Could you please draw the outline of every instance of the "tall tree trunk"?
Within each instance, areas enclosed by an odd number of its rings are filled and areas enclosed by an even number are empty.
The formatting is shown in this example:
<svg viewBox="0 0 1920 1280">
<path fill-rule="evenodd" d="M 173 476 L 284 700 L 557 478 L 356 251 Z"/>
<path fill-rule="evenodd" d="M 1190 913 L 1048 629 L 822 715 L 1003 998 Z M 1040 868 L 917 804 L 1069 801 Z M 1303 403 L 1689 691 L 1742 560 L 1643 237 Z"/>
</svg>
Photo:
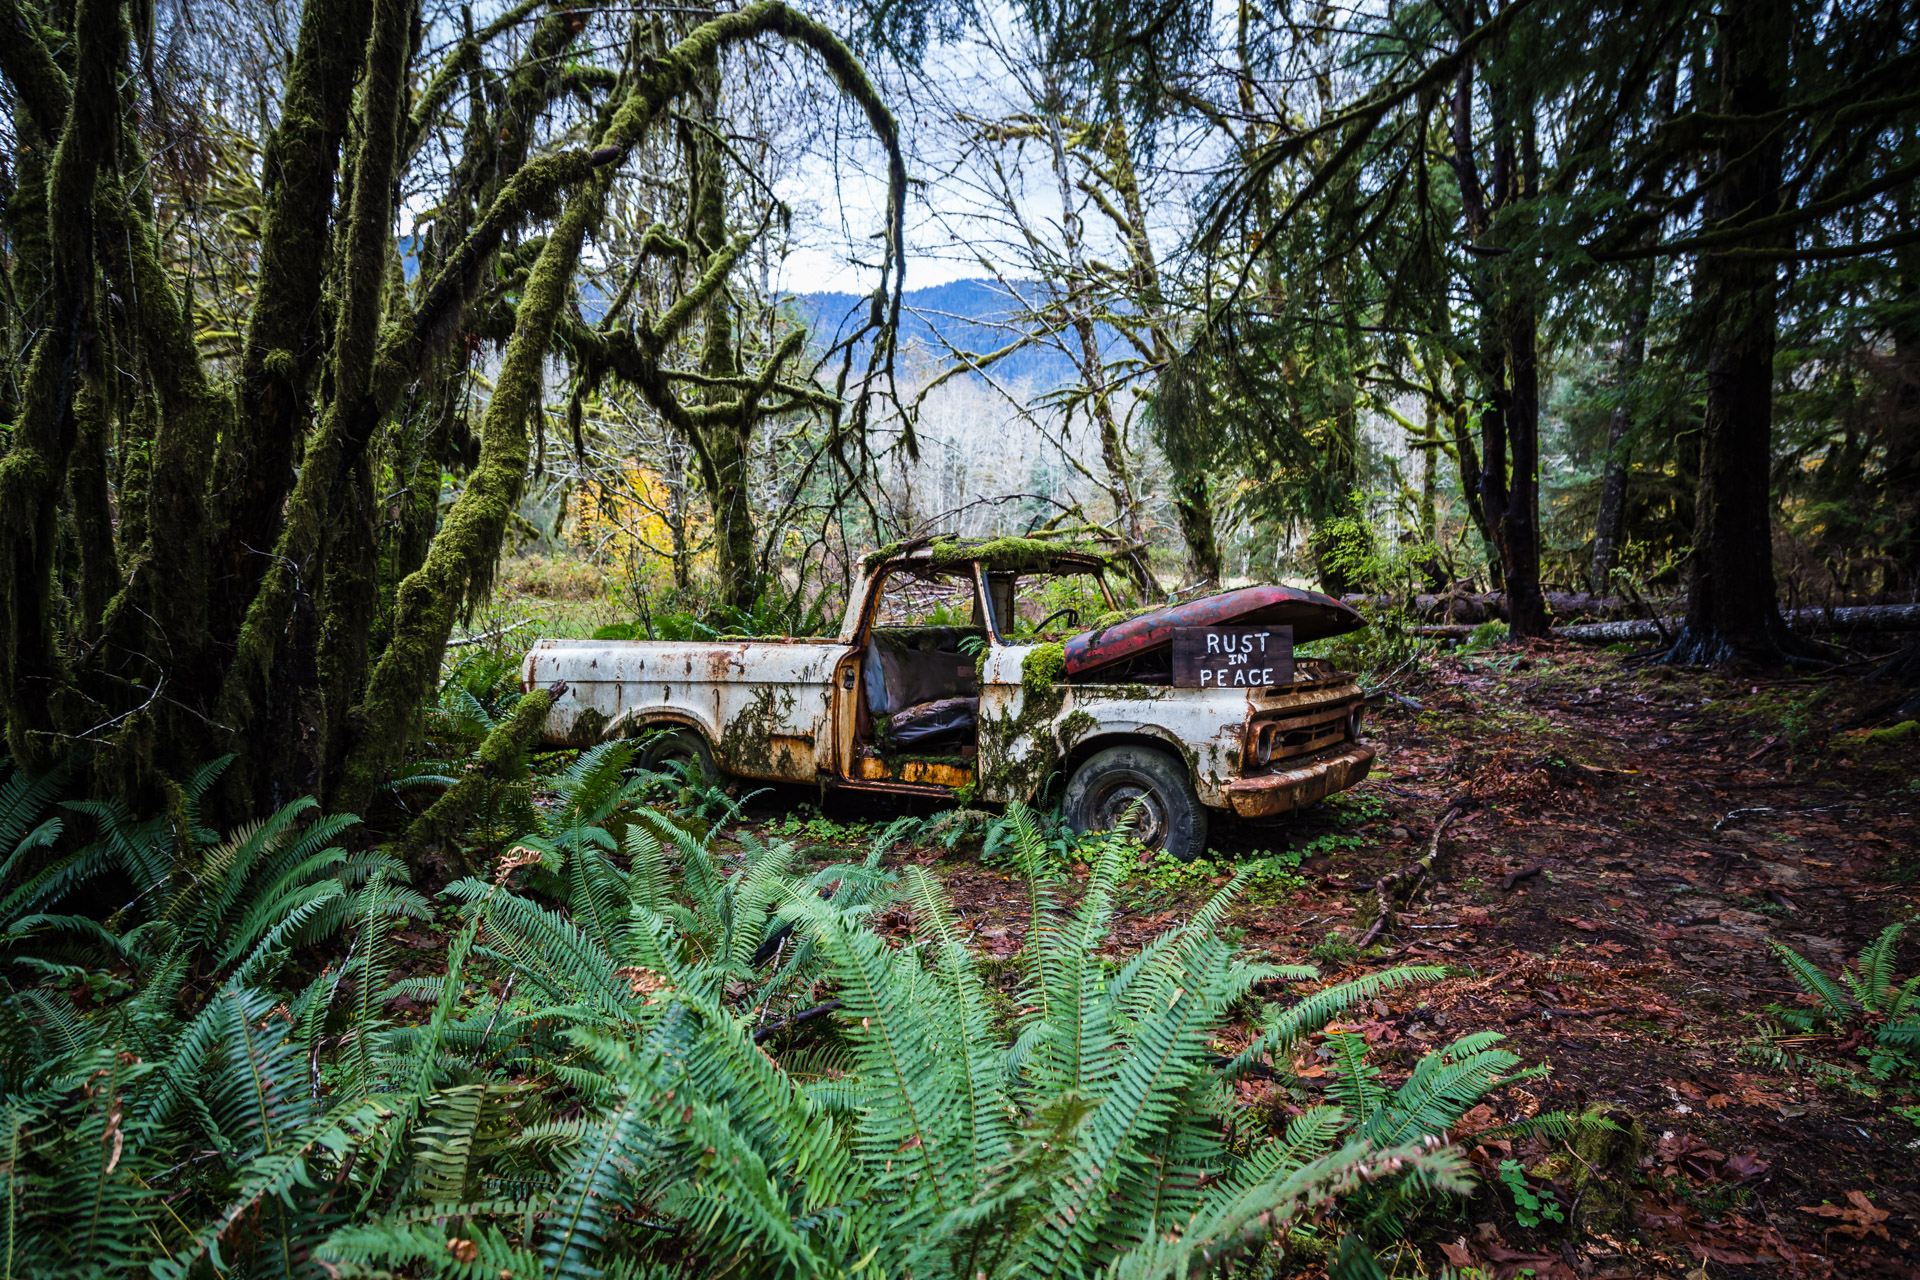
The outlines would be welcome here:
<svg viewBox="0 0 1920 1280">
<path fill-rule="evenodd" d="M 235 421 L 221 436 L 211 514 L 215 533 L 211 615 L 213 637 L 228 644 L 239 631 L 252 591 L 270 562 L 267 554 L 277 538 L 284 502 L 293 484 L 296 448 L 308 429 L 310 381 L 325 342 L 321 304 L 322 272 L 333 215 L 335 178 L 374 8 L 369 0 L 308 0 L 303 9 L 295 53 L 286 84 L 280 122 L 269 141 L 263 161 L 264 215 L 260 238 L 263 251 L 238 372 Z"/>
<path fill-rule="evenodd" d="M 751 496 L 752 417 L 743 411 L 721 416 L 706 432 L 713 484 L 711 495 L 722 604 L 742 614 L 752 611 L 760 595 L 754 513 Z M 694 140 L 696 182 L 694 220 L 704 270 L 715 270 L 718 256 L 729 247 L 725 153 L 716 140 L 697 130 L 690 132 Z M 735 343 L 734 303 L 726 286 L 715 290 L 705 309 L 700 369 L 710 379 L 736 379 L 740 372 Z M 704 72 L 700 93 L 700 115 L 708 129 L 719 129 L 720 76 L 717 64 Z M 738 387 L 716 386 L 709 392 L 708 401 L 718 403 L 741 396 Z"/>
<path fill-rule="evenodd" d="M 1511 633 L 1517 636 L 1545 636 L 1550 626 L 1540 582 L 1540 536 L 1538 516 L 1539 400 L 1536 314 L 1533 296 L 1524 292 L 1512 300 L 1509 314 L 1502 326 L 1510 375 L 1505 422 L 1511 458 L 1511 475 L 1501 516 L 1499 541 L 1503 552 L 1504 583 Z"/>
<path fill-rule="evenodd" d="M 64 682 L 51 611 L 56 596 L 53 577 L 58 503 L 79 431 L 73 405 L 76 382 L 98 356 L 90 318 L 94 293 L 93 204 L 100 170 L 111 154 L 117 127 L 114 76 L 120 65 L 123 30 L 116 0 L 82 0 L 74 19 L 74 81 L 47 182 L 46 219 L 50 231 L 47 318 L 28 359 L 19 421 L 0 464 L 0 645 L 0 698 L 4 699 L 8 744 L 15 760 L 28 769 L 45 769 L 54 759 L 54 696 Z"/>
<path fill-rule="evenodd" d="M 1775 263 L 1735 251 L 1700 254 L 1695 271 L 1695 302 L 1707 330 L 1706 403 L 1687 614 L 1668 661 L 1691 664 L 1781 663 L 1789 652 L 1811 652 L 1780 620 L 1772 562 L 1770 474 L 1777 282 Z M 1781 145 L 1779 135 L 1756 121 L 1777 104 L 1792 19 L 1783 0 L 1739 0 L 1720 13 L 1716 71 L 1722 112 L 1732 120 L 1702 210 L 1708 231 L 1736 228 L 1776 212 L 1780 201 Z"/>
<path fill-rule="evenodd" d="M 1616 364 L 1616 385 L 1622 400 L 1610 414 L 1607 451 L 1596 520 L 1590 573 L 1592 590 L 1605 593 L 1624 538 L 1631 461 L 1629 443 L 1633 420 L 1629 399 L 1645 357 L 1645 333 L 1651 305 L 1653 266 L 1651 259 L 1636 265 L 1629 276 L 1628 309 L 1620 356 Z"/>
</svg>

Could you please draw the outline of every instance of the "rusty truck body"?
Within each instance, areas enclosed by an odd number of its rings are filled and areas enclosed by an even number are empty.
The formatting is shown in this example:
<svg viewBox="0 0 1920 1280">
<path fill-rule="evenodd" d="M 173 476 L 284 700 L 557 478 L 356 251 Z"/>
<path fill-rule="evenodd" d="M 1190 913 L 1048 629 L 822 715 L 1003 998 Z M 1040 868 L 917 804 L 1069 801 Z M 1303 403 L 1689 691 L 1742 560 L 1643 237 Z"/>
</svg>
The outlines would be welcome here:
<svg viewBox="0 0 1920 1280">
<path fill-rule="evenodd" d="M 584 746 L 619 736 L 646 736 L 642 760 L 657 767 L 674 758 L 706 775 L 1005 804 L 1060 794 L 1068 822 L 1081 831 L 1127 825 L 1144 844 L 1190 858 L 1205 848 L 1209 810 L 1255 818 L 1284 813 L 1356 783 L 1367 775 L 1375 752 L 1359 742 L 1362 690 L 1323 661 L 1299 659 L 1284 683 L 1265 683 L 1274 667 L 1249 668 L 1256 683 L 1178 688 L 1170 655 L 1182 628 L 1271 626 L 1302 642 L 1365 626 L 1354 610 L 1324 595 L 1280 586 L 1251 587 L 1128 614 L 1117 609 L 1120 574 L 1101 552 L 1016 538 L 974 543 L 941 538 L 869 556 L 836 636 L 721 638 L 701 642 L 540 639 L 523 660 L 522 681 L 528 689 L 565 682 L 543 729 L 548 746 Z M 1107 609 L 1087 627 L 1075 602 Z"/>
</svg>

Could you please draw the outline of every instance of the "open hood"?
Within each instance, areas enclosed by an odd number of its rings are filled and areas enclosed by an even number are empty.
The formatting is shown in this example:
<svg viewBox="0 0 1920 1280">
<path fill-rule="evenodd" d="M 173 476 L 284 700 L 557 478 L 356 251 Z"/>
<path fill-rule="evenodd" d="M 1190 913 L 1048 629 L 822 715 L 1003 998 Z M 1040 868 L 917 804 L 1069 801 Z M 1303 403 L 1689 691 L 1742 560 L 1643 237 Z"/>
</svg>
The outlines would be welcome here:
<svg viewBox="0 0 1920 1280">
<path fill-rule="evenodd" d="M 1300 643 L 1345 634 L 1368 625 L 1356 610 L 1326 595 L 1283 586 L 1258 586 L 1233 590 L 1147 612 L 1072 637 L 1065 644 L 1065 672 L 1070 676 L 1096 670 L 1170 644 L 1176 627 L 1268 624 L 1293 626 L 1295 641 Z"/>
</svg>

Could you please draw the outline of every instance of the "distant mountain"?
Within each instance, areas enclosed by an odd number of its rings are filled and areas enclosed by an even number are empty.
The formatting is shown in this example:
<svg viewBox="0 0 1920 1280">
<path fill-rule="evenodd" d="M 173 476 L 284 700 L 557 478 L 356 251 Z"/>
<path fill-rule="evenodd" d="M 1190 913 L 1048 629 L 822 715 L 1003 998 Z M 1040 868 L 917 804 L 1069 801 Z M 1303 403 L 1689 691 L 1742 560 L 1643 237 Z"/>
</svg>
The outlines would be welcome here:
<svg viewBox="0 0 1920 1280">
<path fill-rule="evenodd" d="M 1015 306 L 1001 282 L 975 278 L 909 290 L 902 301 L 900 345 L 909 365 L 913 354 L 942 366 L 950 359 L 949 346 L 981 356 L 1007 346 L 1018 334 L 1006 326 Z M 793 295 L 791 301 L 817 347 L 824 349 L 863 324 L 869 297 L 839 291 Z M 1057 345 L 1035 344 L 993 363 L 991 376 L 1006 384 L 1027 383 L 1032 392 L 1044 393 L 1078 380 L 1077 366 Z M 588 321 L 597 322 L 607 299 L 601 286 L 589 281 L 581 290 L 581 312 Z M 416 237 L 400 236 L 397 244 L 406 278 L 411 282 L 419 270 Z M 1011 286 L 1036 303 L 1042 294 L 1037 282 L 1018 282 Z M 1101 343 L 1105 348 L 1117 339 L 1110 329 L 1101 326 Z"/>
<path fill-rule="evenodd" d="M 950 346 L 981 356 L 1007 346 L 1019 335 L 1005 325 L 1017 305 L 1000 282 L 983 279 L 967 279 L 907 291 L 902 302 L 900 344 L 904 352 L 917 349 L 926 360 L 946 363 Z M 870 301 L 866 295 L 832 292 L 795 295 L 794 304 L 817 346 L 824 348 L 861 327 Z M 1052 344 L 1036 344 L 995 362 L 992 376 L 1007 383 L 1028 382 L 1035 391 L 1047 391 L 1076 380 L 1079 374 L 1073 361 Z M 1027 282 L 1013 286 L 1037 301 L 1039 285 Z"/>
</svg>

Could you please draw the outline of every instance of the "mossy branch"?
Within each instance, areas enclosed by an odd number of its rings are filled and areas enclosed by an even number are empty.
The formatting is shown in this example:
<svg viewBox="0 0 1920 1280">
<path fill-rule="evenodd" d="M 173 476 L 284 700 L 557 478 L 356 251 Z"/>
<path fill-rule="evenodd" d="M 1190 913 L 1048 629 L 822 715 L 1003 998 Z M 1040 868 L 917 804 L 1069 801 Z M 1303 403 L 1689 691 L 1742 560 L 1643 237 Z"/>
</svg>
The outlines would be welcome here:
<svg viewBox="0 0 1920 1280">
<path fill-rule="evenodd" d="M 536 739 L 557 693 L 543 688 L 524 695 L 508 718 L 494 727 L 483 740 L 468 771 L 409 826 L 401 842 L 401 855 L 410 865 L 432 845 L 445 842 L 471 823 L 475 812 L 497 785 L 522 779 L 527 773 L 526 756 Z M 461 872 L 470 871 L 457 849 L 449 847 L 449 856 Z"/>
<path fill-rule="evenodd" d="M 542 7 L 546 0 L 520 0 L 470 37 L 457 43 L 452 54 L 422 91 L 407 122 L 401 153 L 403 159 L 411 158 L 461 79 L 479 66 L 483 49 L 494 40 L 524 22 Z"/>
<path fill-rule="evenodd" d="M 597 218 L 604 192 L 598 183 L 576 194 L 563 212 L 528 277 L 510 342 L 481 424 L 481 458 L 418 569 L 401 583 L 396 598 L 392 637 L 373 672 L 362 707 L 363 730 L 348 759 L 338 799 L 350 808 L 363 804 L 405 738 L 407 724 L 430 690 L 458 610 L 488 583 L 508 521 L 518 501 L 528 465 L 527 415 L 538 393 L 556 320 L 566 303 L 587 227 Z"/>
<path fill-rule="evenodd" d="M 48 34 L 33 9 L 22 7 L 17 0 L 0 0 L 0 68 L 36 127 L 48 140 L 60 138 L 69 109 L 71 88 L 68 78 L 53 57 L 47 42 Z"/>
<path fill-rule="evenodd" d="M 723 288 L 732 269 L 755 238 L 752 233 L 740 233 L 711 257 L 700 277 L 690 289 L 656 321 L 648 326 L 647 341 L 657 349 L 662 348 L 679 336 L 695 315 Z"/>
</svg>

